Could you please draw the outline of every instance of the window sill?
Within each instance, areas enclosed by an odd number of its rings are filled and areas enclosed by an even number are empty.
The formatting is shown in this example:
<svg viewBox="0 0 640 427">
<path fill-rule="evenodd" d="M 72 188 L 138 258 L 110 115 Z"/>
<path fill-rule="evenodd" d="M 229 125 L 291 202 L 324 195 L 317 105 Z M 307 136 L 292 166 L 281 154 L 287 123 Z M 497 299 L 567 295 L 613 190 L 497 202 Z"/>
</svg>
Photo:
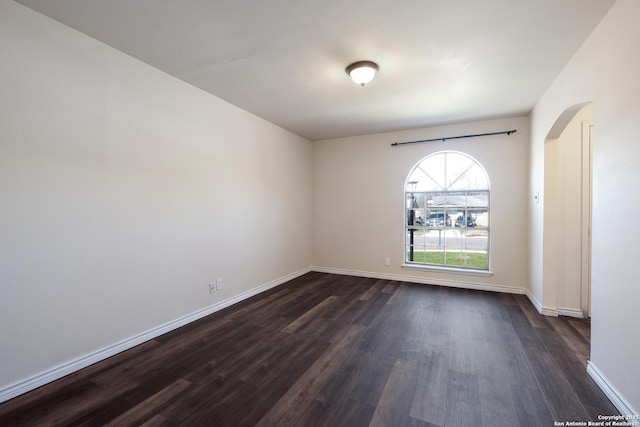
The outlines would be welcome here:
<svg viewBox="0 0 640 427">
<path fill-rule="evenodd" d="M 493 272 L 489 270 L 477 270 L 451 267 L 430 265 L 410 264 L 405 263 L 400 266 L 404 269 L 411 270 L 431 271 L 445 273 L 479 276 L 489 277 L 493 275 Z"/>
</svg>

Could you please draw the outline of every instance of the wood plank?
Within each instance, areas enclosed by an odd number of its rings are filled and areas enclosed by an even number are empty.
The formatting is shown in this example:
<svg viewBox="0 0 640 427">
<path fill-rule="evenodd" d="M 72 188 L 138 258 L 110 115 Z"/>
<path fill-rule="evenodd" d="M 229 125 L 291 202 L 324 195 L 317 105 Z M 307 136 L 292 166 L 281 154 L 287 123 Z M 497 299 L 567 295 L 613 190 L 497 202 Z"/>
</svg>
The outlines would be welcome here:
<svg viewBox="0 0 640 427">
<path fill-rule="evenodd" d="M 566 318 L 548 318 L 549 323 L 554 330 L 563 340 L 565 345 L 571 354 L 579 355 L 579 359 L 586 369 L 590 354 L 590 343 L 581 336 L 569 323 Z"/>
<path fill-rule="evenodd" d="M 382 290 L 381 292 L 386 293 L 393 294 L 396 290 L 398 286 L 398 282 L 392 281 L 388 281 L 385 286 Z"/>
<path fill-rule="evenodd" d="M 481 376 L 478 376 L 478 385 L 481 417 L 483 425 L 494 427 L 510 427 L 517 423 L 518 418 L 516 409 L 508 383 L 501 382 L 489 376 Z"/>
<path fill-rule="evenodd" d="M 298 419 L 311 404 L 330 375 L 335 371 L 353 343 L 363 333 L 364 327 L 353 325 L 347 332 L 342 339 L 331 345 L 327 350 L 287 392 L 278 402 L 259 422 L 257 426 L 271 426 L 275 425 L 282 426 L 296 425 Z"/>
<path fill-rule="evenodd" d="M 502 337 L 502 345 L 499 360 L 504 370 L 506 378 L 506 382 L 513 385 L 519 385 L 526 384 L 532 387 L 537 384 L 536 379 L 531 366 L 527 361 L 526 351 L 521 343 L 520 338 L 515 332 L 510 324 L 500 330 Z"/>
<path fill-rule="evenodd" d="M 478 381 L 475 375 L 455 371 L 450 369 L 449 372 L 449 380 L 447 386 L 446 405 L 447 411 L 445 425 L 460 426 L 469 426 L 482 427 L 483 425 L 480 404 Z"/>
<path fill-rule="evenodd" d="M 372 418 L 370 425 L 375 426 L 404 425 L 406 420 L 403 418 L 409 416 L 409 414 L 416 387 L 416 383 L 418 368 L 415 362 L 400 359 L 396 359 L 390 374 L 385 385 Z"/>
<path fill-rule="evenodd" d="M 354 320 L 354 323 L 359 325 L 368 326 L 378 315 L 383 309 L 390 297 L 390 294 L 380 293 L 376 293 L 374 296 L 367 300 L 365 300 L 369 303 L 359 317 Z"/>
<path fill-rule="evenodd" d="M 167 403 L 193 384 L 183 379 L 179 379 L 174 383 L 116 417 L 109 422 L 105 424 L 105 427 L 120 426 L 127 426 L 138 425 L 140 421 L 149 418 L 149 416 L 160 411 Z"/>
<path fill-rule="evenodd" d="M 308 311 L 287 325 L 283 330 L 284 332 L 289 333 L 294 333 L 306 325 L 312 320 L 317 317 L 330 306 L 335 303 L 338 299 L 338 297 L 331 295 L 333 296 L 328 297 Z"/>
<path fill-rule="evenodd" d="M 584 340 L 590 345 L 591 341 L 591 330 L 590 319 L 568 319 L 568 322 L 576 331 L 582 338 Z"/>
<path fill-rule="evenodd" d="M 81 417 L 86 413 L 112 401 L 129 390 L 128 388 L 109 388 L 105 389 L 85 379 L 61 390 L 57 394 L 52 394 L 40 401 L 40 406 L 26 406 L 12 416 L 22 420 L 18 425 L 57 425 L 74 421 Z M 5 419 L 0 413 L 0 420 Z M 11 424 L 8 420 L 5 425 Z"/>
<path fill-rule="evenodd" d="M 355 345 L 345 357 L 332 376 L 326 382 L 315 399 L 331 410 L 339 411 L 346 401 L 353 400 L 354 390 L 360 379 L 365 374 L 365 369 L 371 361 L 373 354 L 359 350 Z"/>
<path fill-rule="evenodd" d="M 156 415 L 140 425 L 140 427 L 159 427 L 168 425 L 168 421 L 164 416 L 160 414 L 156 414 Z"/>
<path fill-rule="evenodd" d="M 517 301 L 520 308 L 526 317 L 529 322 L 530 326 L 537 328 L 544 328 L 548 326 L 546 322 L 546 318 L 538 313 L 536 309 L 532 306 L 530 302 L 524 295 L 519 295 L 515 297 Z"/>
<path fill-rule="evenodd" d="M 359 300 L 362 301 L 368 301 L 372 298 L 384 288 L 386 284 L 386 281 L 382 280 L 376 280 L 370 288 L 360 296 Z"/>
<path fill-rule="evenodd" d="M 391 294 L 391 296 L 387 302 L 387 304 L 392 305 L 396 304 L 396 302 L 403 294 L 409 286 L 407 283 L 399 282 L 392 282 L 397 284 L 395 291 Z"/>
<path fill-rule="evenodd" d="M 589 419 L 589 415 L 577 396 L 574 389 L 568 381 L 549 353 L 545 352 L 530 352 L 527 357 L 533 368 L 538 383 L 545 399 L 548 403 L 551 414 L 555 420 L 585 420 Z"/>
<path fill-rule="evenodd" d="M 429 346 L 419 367 L 415 394 L 412 400 L 412 405 L 410 411 L 410 415 L 415 418 L 437 425 L 444 425 L 446 420 L 447 390 L 449 379 L 450 337 L 440 334 L 430 334 Z"/>
<path fill-rule="evenodd" d="M 555 421 L 560 421 L 552 416 L 549 406 L 542 392 L 537 388 L 530 387 L 526 384 L 520 385 L 510 385 L 509 387 L 518 419 L 519 425 L 524 426 L 553 426 Z"/>
</svg>

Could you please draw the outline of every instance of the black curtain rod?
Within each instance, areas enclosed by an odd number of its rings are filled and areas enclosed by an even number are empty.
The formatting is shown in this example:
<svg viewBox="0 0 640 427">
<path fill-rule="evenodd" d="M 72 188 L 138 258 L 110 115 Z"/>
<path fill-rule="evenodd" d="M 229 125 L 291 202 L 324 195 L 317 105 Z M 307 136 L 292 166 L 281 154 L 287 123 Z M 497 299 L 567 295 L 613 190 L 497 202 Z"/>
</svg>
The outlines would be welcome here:
<svg viewBox="0 0 640 427">
<path fill-rule="evenodd" d="M 420 140 L 404 142 L 396 142 L 391 144 L 391 146 L 398 146 L 402 145 L 429 142 L 433 142 L 438 141 L 443 142 L 447 140 L 469 138 L 486 136 L 499 135 L 505 134 L 510 135 L 517 132 L 517 130 L 513 130 L 496 132 L 479 134 L 474 134 L 457 136 Z"/>
</svg>

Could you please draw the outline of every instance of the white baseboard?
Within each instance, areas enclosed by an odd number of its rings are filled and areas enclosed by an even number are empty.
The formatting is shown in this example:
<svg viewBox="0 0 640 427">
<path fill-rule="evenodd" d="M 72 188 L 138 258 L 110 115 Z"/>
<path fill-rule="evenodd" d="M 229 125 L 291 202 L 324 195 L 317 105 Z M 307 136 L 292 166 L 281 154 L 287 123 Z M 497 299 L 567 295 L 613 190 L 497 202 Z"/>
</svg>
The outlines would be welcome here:
<svg viewBox="0 0 640 427">
<path fill-rule="evenodd" d="M 548 307 L 543 306 L 539 300 L 535 298 L 535 296 L 528 290 L 526 290 L 526 296 L 534 306 L 539 313 L 546 316 L 554 317 L 558 317 L 559 313 L 558 309 L 554 308 Z"/>
<path fill-rule="evenodd" d="M 291 280 L 310 272 L 312 268 L 308 267 L 293 273 L 266 283 L 228 299 L 156 327 L 152 329 L 96 351 L 69 362 L 47 370 L 10 386 L 0 389 L 0 403 L 4 402 L 25 393 L 110 357 L 185 325 L 270 289 Z"/>
<path fill-rule="evenodd" d="M 638 411 L 634 410 L 631 406 L 609 382 L 606 378 L 590 360 L 587 366 L 587 373 L 589 374 L 599 387 L 623 416 L 635 417 L 640 415 Z"/>
<path fill-rule="evenodd" d="M 540 314 L 552 317 L 565 316 L 580 318 L 584 317 L 583 311 L 578 309 L 564 308 L 555 308 L 542 306 L 542 305 L 528 289 L 526 293 L 527 298 L 529 299 L 536 309 Z"/>
<path fill-rule="evenodd" d="M 554 317 L 558 317 L 559 314 L 557 309 L 548 307 L 543 307 L 541 311 L 540 310 L 540 314 L 547 316 Z"/>
<path fill-rule="evenodd" d="M 450 287 L 506 293 L 521 294 L 525 294 L 526 289 L 518 287 L 477 283 L 466 281 L 465 282 L 450 280 L 431 278 L 425 278 L 406 275 L 388 274 L 376 272 L 371 272 L 314 266 L 310 268 L 313 271 L 334 274 L 390 280 Z"/>
<path fill-rule="evenodd" d="M 573 317 L 576 318 L 584 318 L 584 315 L 581 309 L 564 308 L 558 307 L 557 310 L 558 315 L 563 316 Z"/>
<path fill-rule="evenodd" d="M 528 289 L 526 291 L 526 295 L 532 304 L 541 315 L 542 313 L 542 305 Z"/>
</svg>

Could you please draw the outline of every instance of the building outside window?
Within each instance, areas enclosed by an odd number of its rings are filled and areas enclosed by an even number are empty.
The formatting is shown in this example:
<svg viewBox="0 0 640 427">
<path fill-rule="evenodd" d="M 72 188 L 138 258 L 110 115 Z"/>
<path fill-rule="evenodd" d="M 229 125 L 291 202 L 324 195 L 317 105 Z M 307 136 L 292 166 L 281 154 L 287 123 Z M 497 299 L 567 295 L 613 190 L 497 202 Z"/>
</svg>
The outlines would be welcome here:
<svg viewBox="0 0 640 427">
<path fill-rule="evenodd" d="M 405 186 L 405 261 L 407 265 L 416 266 L 478 270 L 489 270 L 489 211 L 490 189 L 488 177 L 483 167 L 475 160 L 464 153 L 452 151 L 441 151 L 421 159 L 408 175 Z"/>
</svg>

